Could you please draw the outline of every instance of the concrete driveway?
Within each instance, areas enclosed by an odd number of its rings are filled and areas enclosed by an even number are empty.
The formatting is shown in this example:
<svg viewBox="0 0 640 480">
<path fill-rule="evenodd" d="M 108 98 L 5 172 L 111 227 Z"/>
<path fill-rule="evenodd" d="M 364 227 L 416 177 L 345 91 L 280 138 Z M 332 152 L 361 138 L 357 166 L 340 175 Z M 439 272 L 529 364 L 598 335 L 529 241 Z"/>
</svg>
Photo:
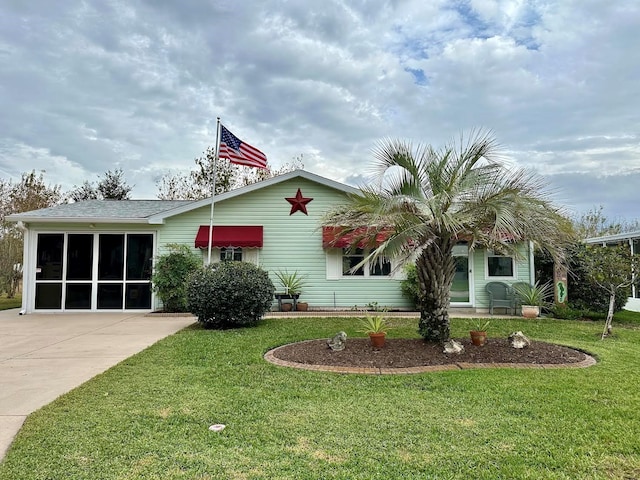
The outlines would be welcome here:
<svg viewBox="0 0 640 480">
<path fill-rule="evenodd" d="M 142 314 L 122 313 L 74 313 L 18 315 L 18 309 L 0 311 L 0 460 L 3 458 L 14 437 L 21 427 L 27 415 L 114 365 L 195 321 L 193 317 L 172 317 L 154 316 L 146 317 Z"/>
</svg>

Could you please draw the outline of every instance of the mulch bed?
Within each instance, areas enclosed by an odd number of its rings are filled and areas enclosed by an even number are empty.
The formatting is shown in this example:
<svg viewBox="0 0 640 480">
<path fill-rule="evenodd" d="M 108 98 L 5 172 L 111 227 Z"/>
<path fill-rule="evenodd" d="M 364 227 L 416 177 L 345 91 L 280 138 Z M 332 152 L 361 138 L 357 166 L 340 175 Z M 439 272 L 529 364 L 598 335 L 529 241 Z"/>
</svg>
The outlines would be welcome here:
<svg viewBox="0 0 640 480">
<path fill-rule="evenodd" d="M 469 339 L 455 339 L 464 345 L 464 351 L 460 354 L 444 354 L 442 346 L 425 342 L 420 339 L 387 339 L 384 349 L 375 349 L 370 344 L 369 339 L 357 338 L 349 338 L 344 351 L 333 351 L 328 348 L 326 339 L 313 340 L 286 345 L 277 349 L 272 352 L 274 357 L 281 360 L 309 365 L 317 365 L 362 368 L 401 368 L 427 366 L 448 365 L 454 363 L 486 363 L 543 364 L 567 364 L 578 363 L 588 358 L 584 353 L 565 346 L 536 341 L 532 341 L 530 346 L 523 349 L 513 349 L 507 339 L 489 338 L 483 347 L 474 346 Z"/>
</svg>

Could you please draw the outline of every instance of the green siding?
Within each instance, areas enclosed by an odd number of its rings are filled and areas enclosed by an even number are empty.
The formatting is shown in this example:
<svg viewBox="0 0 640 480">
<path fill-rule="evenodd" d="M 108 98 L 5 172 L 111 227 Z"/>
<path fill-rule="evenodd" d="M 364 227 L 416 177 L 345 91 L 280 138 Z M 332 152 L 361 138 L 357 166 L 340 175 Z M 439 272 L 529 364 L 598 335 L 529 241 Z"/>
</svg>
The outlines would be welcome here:
<svg viewBox="0 0 640 480">
<path fill-rule="evenodd" d="M 342 192 L 302 178 L 296 178 L 216 203 L 214 211 L 214 225 L 262 225 L 264 229 L 264 243 L 259 255 L 259 264 L 269 272 L 276 289 L 281 289 L 274 272 L 279 270 L 298 271 L 305 276 L 306 284 L 301 296 L 301 301 L 307 301 L 312 308 L 331 307 L 347 308 L 356 305 L 362 307 L 369 303 L 376 302 L 381 306 L 398 307 L 411 307 L 401 294 L 399 281 L 394 279 L 371 279 L 349 278 L 337 280 L 327 280 L 325 251 L 322 247 L 321 217 L 330 207 L 344 201 L 346 197 Z M 182 243 L 193 246 L 199 225 L 209 225 L 210 207 L 206 206 L 168 219 L 159 229 L 159 244 L 161 251 L 166 243 Z M 284 197 L 294 197 L 299 187 L 304 196 L 314 198 L 307 206 L 308 216 L 300 212 L 290 215 L 291 206 Z"/>
<path fill-rule="evenodd" d="M 475 308 L 488 308 L 488 296 L 485 289 L 487 283 L 493 281 L 500 281 L 508 284 L 512 284 L 516 282 L 530 282 L 530 254 L 526 244 L 519 245 L 520 256 L 516 260 L 516 279 L 487 278 L 486 267 L 486 253 L 485 249 L 475 249 L 473 256 L 473 268 L 475 296 Z"/>
<path fill-rule="evenodd" d="M 264 243 L 259 252 L 259 265 L 269 272 L 276 289 L 281 289 L 275 273 L 279 270 L 298 271 L 305 276 L 306 284 L 301 296 L 301 301 L 308 301 L 312 308 L 326 307 L 349 308 L 356 306 L 362 307 L 374 302 L 381 306 L 410 308 L 411 304 L 401 294 L 399 280 L 388 278 L 362 278 L 352 277 L 335 280 L 327 280 L 326 254 L 322 246 L 321 216 L 331 207 L 346 200 L 345 193 L 302 178 L 296 178 L 257 190 L 216 203 L 214 211 L 214 225 L 262 225 L 264 229 Z M 159 253 L 163 252 L 167 243 L 180 243 L 192 246 L 199 226 L 209 224 L 210 206 L 168 218 L 158 229 L 158 243 Z M 486 279 L 485 249 L 476 249 L 473 253 L 472 270 L 474 294 L 473 305 L 477 308 L 487 308 L 488 304 L 484 286 L 492 279 Z M 294 197 L 299 187 L 304 196 L 314 198 L 307 206 L 308 216 L 299 211 L 289 216 L 291 206 L 284 197 Z M 523 244 L 522 255 L 516 263 L 518 280 L 507 280 L 507 284 L 517 281 L 529 281 L 529 252 Z M 201 254 L 206 258 L 206 251 Z"/>
</svg>

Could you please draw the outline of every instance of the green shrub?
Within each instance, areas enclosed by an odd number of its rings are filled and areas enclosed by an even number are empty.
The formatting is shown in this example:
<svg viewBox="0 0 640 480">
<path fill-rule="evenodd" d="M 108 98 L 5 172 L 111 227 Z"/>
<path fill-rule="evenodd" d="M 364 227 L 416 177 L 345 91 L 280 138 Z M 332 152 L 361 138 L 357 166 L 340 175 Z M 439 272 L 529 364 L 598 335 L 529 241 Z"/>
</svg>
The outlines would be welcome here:
<svg viewBox="0 0 640 480">
<path fill-rule="evenodd" d="M 187 245 L 169 244 L 169 253 L 159 256 L 156 261 L 154 273 L 152 277 L 152 281 L 154 290 L 158 295 L 162 302 L 164 311 L 169 312 L 187 312 L 186 284 L 188 276 L 195 270 L 200 269 L 202 264 L 201 260 Z"/>
<path fill-rule="evenodd" d="M 188 305 L 191 312 L 208 328 L 230 328 L 256 325 L 265 313 L 271 309 L 275 289 L 266 271 L 250 263 L 228 261 L 199 270 L 189 277 L 187 291 Z"/>
<path fill-rule="evenodd" d="M 559 304 L 555 304 L 549 307 L 550 314 L 555 318 L 559 319 L 572 320 L 582 319 L 585 315 L 583 311 L 579 309 L 571 308 L 570 306 Z"/>
<path fill-rule="evenodd" d="M 414 262 L 404 265 L 404 269 L 406 277 L 401 283 L 401 291 L 404 296 L 411 301 L 415 308 L 419 311 L 419 285 L 417 273 L 417 268 Z"/>
</svg>

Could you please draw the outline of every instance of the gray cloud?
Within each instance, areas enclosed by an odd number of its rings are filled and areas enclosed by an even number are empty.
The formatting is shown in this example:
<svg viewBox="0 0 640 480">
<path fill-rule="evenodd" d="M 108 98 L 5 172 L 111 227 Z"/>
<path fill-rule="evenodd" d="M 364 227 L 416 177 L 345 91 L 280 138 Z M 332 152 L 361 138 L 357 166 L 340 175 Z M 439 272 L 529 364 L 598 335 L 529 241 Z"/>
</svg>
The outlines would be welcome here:
<svg viewBox="0 0 640 480">
<path fill-rule="evenodd" d="M 639 218 L 637 201 L 638 197 L 638 185 L 640 185 L 640 168 L 634 172 L 624 175 L 595 176 L 586 174 L 560 174 L 548 176 L 550 183 L 557 193 L 558 201 L 565 205 L 570 213 L 577 217 L 583 213 L 603 205 L 604 214 L 611 220 L 619 220 L 624 219 L 631 220 Z"/>
<path fill-rule="evenodd" d="M 328 1 L 319 6 L 279 0 L 236 2 L 105 1 L 68 1 L 53 9 L 48 1 L 36 0 L 29 2 L 4 2 L 0 9 L 0 108 L 0 172 L 15 178 L 29 169 L 46 169 L 46 179 L 69 188 L 116 166 L 123 168 L 137 198 L 152 198 L 155 194 L 154 181 L 165 171 L 192 168 L 193 159 L 214 143 L 216 116 L 241 138 L 262 149 L 276 167 L 303 153 L 307 169 L 340 181 L 355 183 L 368 168 L 372 147 L 382 137 L 398 137 L 439 145 L 466 129 L 479 126 L 492 128 L 513 162 L 535 168 L 565 194 L 558 197 L 573 209 L 603 204 L 613 216 L 639 216 L 632 207 L 640 198 L 634 186 L 640 165 L 638 96 L 640 72 L 639 30 L 640 6 L 632 2 L 470 0 L 466 2 Z"/>
</svg>

